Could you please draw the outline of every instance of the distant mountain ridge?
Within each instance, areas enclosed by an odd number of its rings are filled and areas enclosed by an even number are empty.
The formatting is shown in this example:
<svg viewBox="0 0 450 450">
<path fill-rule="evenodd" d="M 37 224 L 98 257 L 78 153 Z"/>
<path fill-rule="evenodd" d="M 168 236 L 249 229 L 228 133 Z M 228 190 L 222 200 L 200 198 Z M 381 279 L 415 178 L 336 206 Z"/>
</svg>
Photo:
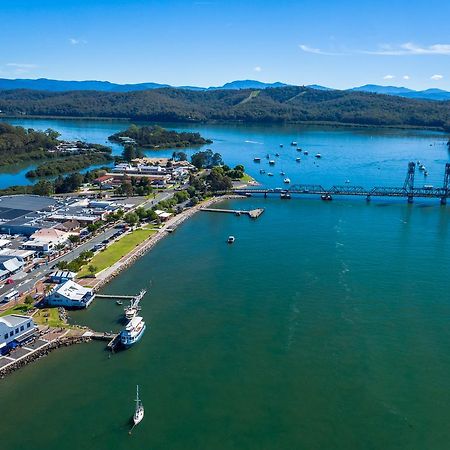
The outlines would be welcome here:
<svg viewBox="0 0 450 450">
<path fill-rule="evenodd" d="M 204 87 L 194 86 L 172 86 L 168 84 L 164 84 L 151 82 L 131 84 L 121 84 L 95 80 L 77 81 L 54 80 L 45 78 L 37 79 L 8 79 L 0 78 L 0 90 L 7 90 L 26 89 L 40 91 L 57 92 L 80 91 L 93 91 L 122 93 L 167 88 L 174 87 L 178 89 L 195 91 L 232 90 L 255 89 L 261 90 L 269 88 L 283 88 L 291 85 L 280 82 L 268 83 L 262 82 L 255 80 L 238 80 L 226 83 L 221 86 Z M 364 92 L 403 97 L 414 99 L 420 99 L 442 101 L 450 100 L 450 92 L 443 90 L 434 88 L 421 91 L 417 91 L 404 87 L 375 85 L 374 83 L 361 86 L 342 91 L 345 92 Z M 335 89 L 315 84 L 305 86 L 316 90 L 325 91 L 331 91 Z"/>
</svg>

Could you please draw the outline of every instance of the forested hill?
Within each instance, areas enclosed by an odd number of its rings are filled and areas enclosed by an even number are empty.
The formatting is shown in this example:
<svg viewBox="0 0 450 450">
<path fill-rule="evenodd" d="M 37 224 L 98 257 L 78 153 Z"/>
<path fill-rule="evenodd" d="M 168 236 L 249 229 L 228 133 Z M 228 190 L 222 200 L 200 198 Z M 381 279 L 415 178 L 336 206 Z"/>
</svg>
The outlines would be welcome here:
<svg viewBox="0 0 450 450">
<path fill-rule="evenodd" d="M 435 127 L 450 129 L 450 102 L 434 102 L 361 92 L 310 89 L 305 87 L 287 86 L 282 88 L 204 91 L 193 91 L 171 88 L 135 92 L 121 93 L 82 91 L 60 92 L 47 92 L 24 90 L 0 91 L 0 109 L 4 114 L 13 115 L 19 114 L 53 116 L 128 118 L 134 120 L 163 121 L 232 121 L 255 122 L 323 122 L 365 125 L 392 126 Z"/>
</svg>

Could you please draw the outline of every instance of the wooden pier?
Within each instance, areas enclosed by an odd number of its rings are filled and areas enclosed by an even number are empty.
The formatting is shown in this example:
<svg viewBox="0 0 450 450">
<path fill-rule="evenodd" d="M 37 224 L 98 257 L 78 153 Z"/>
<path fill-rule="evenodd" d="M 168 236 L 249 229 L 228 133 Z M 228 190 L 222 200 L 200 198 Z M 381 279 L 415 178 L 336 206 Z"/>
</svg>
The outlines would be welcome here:
<svg viewBox="0 0 450 450">
<path fill-rule="evenodd" d="M 132 300 L 136 298 L 136 296 L 126 295 L 115 295 L 99 294 L 95 294 L 95 299 L 98 298 L 108 299 L 125 300 Z"/>
<path fill-rule="evenodd" d="M 251 219 L 256 219 L 261 216 L 264 212 L 264 208 L 259 208 L 251 210 L 237 210 L 229 209 L 209 208 L 201 208 L 200 211 L 210 212 L 223 213 L 229 213 L 233 214 L 237 216 L 244 215 L 248 215 Z"/>
<path fill-rule="evenodd" d="M 118 345 L 120 340 L 120 334 L 111 333 L 105 332 L 99 332 L 89 331 L 83 334 L 83 336 L 88 337 L 94 340 L 108 341 L 107 348 L 113 352 Z"/>
</svg>

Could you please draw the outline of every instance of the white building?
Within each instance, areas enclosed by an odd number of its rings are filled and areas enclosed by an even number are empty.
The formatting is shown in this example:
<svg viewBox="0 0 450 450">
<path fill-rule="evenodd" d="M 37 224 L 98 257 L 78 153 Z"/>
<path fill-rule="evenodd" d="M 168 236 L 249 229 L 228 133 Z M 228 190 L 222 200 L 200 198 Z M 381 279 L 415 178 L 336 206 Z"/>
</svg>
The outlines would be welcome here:
<svg viewBox="0 0 450 450">
<path fill-rule="evenodd" d="M 68 241 L 69 233 L 57 229 L 51 228 L 44 228 L 37 231 L 31 235 L 31 239 L 23 244 L 24 248 L 35 250 L 35 251 L 47 253 L 52 251 L 55 247 L 61 244 L 64 244 Z"/>
<path fill-rule="evenodd" d="M 0 281 L 5 279 L 15 274 L 21 270 L 24 266 L 24 262 L 20 261 L 17 257 L 4 256 L 0 256 Z"/>
<path fill-rule="evenodd" d="M 34 335 L 36 331 L 36 327 L 31 317 L 13 314 L 0 317 L 0 351 L 3 353 L 15 340 L 18 345 Z"/>
<path fill-rule="evenodd" d="M 87 288 L 80 285 L 71 280 L 65 282 L 56 286 L 46 297 L 47 304 L 51 306 L 60 306 L 68 308 L 75 308 L 79 309 L 88 307 L 94 298 L 93 290 L 91 288 Z"/>
</svg>

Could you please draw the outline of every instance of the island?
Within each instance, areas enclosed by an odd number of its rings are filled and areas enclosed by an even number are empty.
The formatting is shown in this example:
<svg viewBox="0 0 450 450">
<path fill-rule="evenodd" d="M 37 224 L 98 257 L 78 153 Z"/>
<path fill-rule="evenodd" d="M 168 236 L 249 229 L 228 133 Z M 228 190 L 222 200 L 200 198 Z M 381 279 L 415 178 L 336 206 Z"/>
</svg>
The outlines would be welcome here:
<svg viewBox="0 0 450 450">
<path fill-rule="evenodd" d="M 110 141 L 119 143 L 123 145 L 137 145 L 141 147 L 152 149 L 181 148 L 211 144 L 212 140 L 203 138 L 199 133 L 189 132 L 179 132 L 172 130 L 168 130 L 159 126 L 141 126 L 131 125 L 128 129 L 114 134 L 108 138 Z"/>
</svg>

